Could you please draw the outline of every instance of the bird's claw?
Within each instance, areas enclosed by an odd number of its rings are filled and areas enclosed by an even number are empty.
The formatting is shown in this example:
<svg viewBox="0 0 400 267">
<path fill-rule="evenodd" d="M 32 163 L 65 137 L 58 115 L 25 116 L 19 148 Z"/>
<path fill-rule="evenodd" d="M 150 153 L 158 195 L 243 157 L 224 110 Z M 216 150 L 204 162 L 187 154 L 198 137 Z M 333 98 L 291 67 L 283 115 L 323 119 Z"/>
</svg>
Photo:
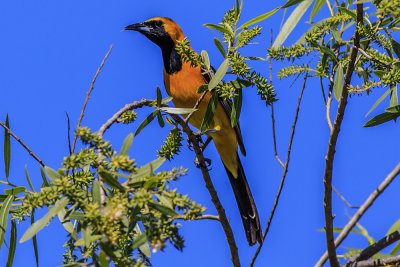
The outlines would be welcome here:
<svg viewBox="0 0 400 267">
<path fill-rule="evenodd" d="M 207 158 L 204 158 L 204 161 L 201 163 L 198 158 L 197 155 L 194 161 L 194 165 L 195 164 L 197 168 L 203 168 L 203 167 L 207 169 L 209 171 L 213 168 L 210 168 L 211 164 L 211 160 Z"/>
</svg>

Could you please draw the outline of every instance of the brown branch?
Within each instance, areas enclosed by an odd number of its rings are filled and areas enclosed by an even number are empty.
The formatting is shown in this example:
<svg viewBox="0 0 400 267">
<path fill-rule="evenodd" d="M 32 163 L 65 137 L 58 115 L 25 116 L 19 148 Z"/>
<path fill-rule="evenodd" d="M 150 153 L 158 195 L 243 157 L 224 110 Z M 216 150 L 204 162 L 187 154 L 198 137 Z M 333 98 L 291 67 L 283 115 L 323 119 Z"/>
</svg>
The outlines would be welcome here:
<svg viewBox="0 0 400 267">
<path fill-rule="evenodd" d="M 400 255 L 396 255 L 396 256 L 385 258 L 370 260 L 357 262 L 350 266 L 357 267 L 368 267 L 387 266 L 398 266 L 400 263 Z"/>
<path fill-rule="evenodd" d="M 396 176 L 400 174 L 400 163 L 398 163 L 396 167 L 392 170 L 376 189 L 372 192 L 366 200 L 360 207 L 343 229 L 335 240 L 335 246 L 338 247 L 341 243 L 347 236 L 363 215 L 372 205 L 374 202 L 383 192 L 391 183 L 395 178 Z M 321 267 L 325 263 L 328 258 L 327 252 L 325 252 L 319 260 L 315 266 L 316 267 Z"/>
<path fill-rule="evenodd" d="M 360 207 L 353 206 L 340 194 L 336 188 L 332 185 L 332 187 L 335 192 L 345 203 L 346 204 L 347 204 L 350 208 L 355 209 Z"/>
<path fill-rule="evenodd" d="M 266 228 L 263 235 L 263 241 L 264 241 L 268 232 L 279 200 L 283 187 L 286 176 L 288 169 L 290 157 L 292 143 L 294 136 L 296 126 L 300 107 L 301 102 L 304 90 L 306 85 L 306 81 L 308 76 L 308 72 L 307 72 L 304 78 L 303 84 L 298 100 L 298 102 L 295 114 L 294 122 L 293 122 L 291 134 L 288 146 L 287 156 L 283 171 L 283 172 L 280 184 L 277 195 L 276 195 L 272 210 L 270 215 L 268 221 Z M 261 249 L 264 242 L 260 244 L 259 245 L 254 255 L 250 264 L 250 267 L 254 265 L 256 259 Z"/>
<path fill-rule="evenodd" d="M 332 94 L 334 85 L 334 81 L 333 76 L 334 78 L 335 73 L 332 66 L 332 73 L 330 77 L 329 76 L 330 82 L 328 94 L 328 99 L 326 105 L 326 119 L 331 133 L 332 129 L 333 131 L 333 126 L 332 124 L 330 112 L 331 112 L 331 104 L 333 99 Z"/>
<path fill-rule="evenodd" d="M 219 217 L 215 215 L 202 215 L 191 219 L 189 219 L 184 216 L 177 216 L 173 218 L 175 219 L 180 219 L 189 221 L 192 220 L 213 220 L 220 221 Z"/>
<path fill-rule="evenodd" d="M 324 202 L 325 226 L 326 240 L 329 260 L 331 266 L 336 267 L 340 266 L 337 258 L 333 232 L 332 200 L 332 178 L 333 164 L 335 152 L 335 149 L 343 118 L 347 103 L 348 93 L 348 87 L 351 81 L 352 75 L 354 71 L 356 58 L 357 58 L 357 48 L 359 45 L 360 36 L 356 28 L 354 36 L 353 46 L 350 53 L 348 66 L 344 78 L 344 83 L 342 88 L 342 92 L 336 118 L 332 130 L 330 131 L 330 135 L 328 149 L 325 159 L 325 168 L 323 182 L 324 180 Z M 363 4 L 357 4 L 357 25 L 363 22 Z"/>
<path fill-rule="evenodd" d="M 205 96 L 209 91 L 207 90 L 203 92 L 203 93 L 200 97 L 196 102 L 193 108 L 193 109 L 197 109 L 200 103 L 201 103 Z M 195 111 L 194 111 L 189 114 L 188 115 L 184 120 L 185 123 L 189 123 L 188 122 L 193 115 Z"/>
<path fill-rule="evenodd" d="M 81 113 L 78 121 L 77 128 L 77 129 L 80 127 L 84 114 L 85 109 L 91 93 L 94 87 L 94 84 L 103 66 L 113 47 L 113 45 L 111 45 L 108 51 L 100 65 L 92 81 L 89 91 L 87 92 L 85 101 L 81 110 Z M 74 134 L 74 137 L 72 149 L 72 153 L 74 153 L 75 145 L 76 147 L 77 136 L 78 135 Z"/>
<path fill-rule="evenodd" d="M 39 162 L 39 164 L 43 166 L 44 167 L 46 166 L 43 161 L 39 159 L 27 145 L 11 131 L 5 124 L 0 121 L 0 126 L 2 126 L 17 142 L 21 144 L 34 159 Z"/>
<path fill-rule="evenodd" d="M 360 53 L 361 54 L 366 58 L 369 60 L 374 62 L 384 67 L 389 70 L 393 69 L 392 68 L 391 66 L 384 63 L 376 59 L 369 55 L 362 49 L 358 47 L 356 47 Z"/>
<path fill-rule="evenodd" d="M 371 257 L 383 249 L 397 241 L 400 240 L 400 230 L 398 230 L 381 239 L 377 242 L 371 245 L 358 254 L 352 257 L 348 260 L 344 266 L 347 267 L 353 267 L 358 266 L 357 262 L 369 259 Z"/>
</svg>

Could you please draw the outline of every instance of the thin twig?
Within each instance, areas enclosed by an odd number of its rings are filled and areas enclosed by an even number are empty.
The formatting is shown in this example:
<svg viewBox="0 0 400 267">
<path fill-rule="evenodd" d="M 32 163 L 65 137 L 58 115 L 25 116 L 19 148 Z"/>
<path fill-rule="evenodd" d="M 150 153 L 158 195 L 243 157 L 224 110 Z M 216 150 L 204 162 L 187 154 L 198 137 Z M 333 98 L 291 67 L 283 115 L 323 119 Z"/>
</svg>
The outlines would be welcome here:
<svg viewBox="0 0 400 267">
<path fill-rule="evenodd" d="M 384 67 L 389 70 L 393 69 L 392 68 L 391 66 L 384 63 L 376 59 L 369 55 L 362 49 L 358 47 L 356 47 L 361 54 L 366 58 L 369 60 L 374 62 Z"/>
<path fill-rule="evenodd" d="M 71 156 L 72 152 L 71 144 L 70 135 L 70 121 L 69 116 L 67 112 L 64 113 L 66 113 L 67 121 L 67 131 L 68 143 L 69 153 Z"/>
<path fill-rule="evenodd" d="M 337 141 L 347 104 L 348 94 L 348 87 L 351 81 L 352 75 L 354 71 L 356 58 L 357 58 L 357 46 L 359 46 L 360 36 L 356 27 L 353 43 L 353 46 L 350 53 L 348 66 L 344 78 L 344 83 L 342 88 L 342 92 L 336 118 L 332 130 L 330 131 L 330 135 L 327 153 L 325 159 L 325 168 L 323 181 L 324 183 L 324 203 L 325 225 L 325 230 L 328 255 L 330 261 L 330 265 L 334 267 L 339 267 L 340 265 L 336 253 L 336 249 L 334 241 L 333 228 L 332 203 L 332 179 L 333 163 L 335 154 L 335 150 Z M 357 4 L 357 25 L 363 22 L 363 4 Z"/>
<path fill-rule="evenodd" d="M 263 241 L 264 241 L 268 232 L 279 200 L 283 187 L 286 176 L 288 169 L 290 157 L 292 143 L 294 136 L 296 126 L 302 98 L 304 90 L 306 85 L 306 81 L 308 76 L 308 72 L 307 72 L 304 78 L 303 84 L 298 100 L 298 102 L 295 114 L 294 122 L 293 122 L 291 134 L 288 146 L 287 156 L 286 159 L 280 184 L 277 195 L 276 195 L 272 210 L 270 215 L 268 221 L 266 228 L 263 235 Z M 254 255 L 250 264 L 250 267 L 252 267 L 261 249 L 264 242 L 260 244 L 259 245 Z"/>
<path fill-rule="evenodd" d="M 344 266 L 347 267 L 353 267 L 357 266 L 357 262 L 369 259 L 371 257 L 383 249 L 397 241 L 400 240 L 400 230 L 398 230 L 381 239 L 377 242 L 371 245 L 362 251 L 358 254 L 352 257 L 348 260 Z"/>
<path fill-rule="evenodd" d="M 331 112 L 331 105 L 333 98 L 333 94 L 334 80 L 333 78 L 335 74 L 335 72 L 332 66 L 332 72 L 330 78 L 329 76 L 330 82 L 328 94 L 328 99 L 326 103 L 326 118 L 330 131 L 331 133 L 333 129 L 330 112 Z"/>
<path fill-rule="evenodd" d="M 183 216 L 177 216 L 173 218 L 175 219 L 179 219 L 191 221 L 189 220 L 213 220 L 220 221 L 219 217 L 215 215 L 203 215 L 190 219 L 189 219 L 182 215 Z"/>
<path fill-rule="evenodd" d="M 92 81 L 89 91 L 87 92 L 85 101 L 83 107 L 82 107 L 80 116 L 78 121 L 77 128 L 77 129 L 80 127 L 84 114 L 85 109 L 91 93 L 94 87 L 94 84 L 103 66 L 113 47 L 113 45 L 111 45 L 108 51 L 100 65 Z M 74 133 L 74 137 L 72 149 L 72 153 L 74 153 L 74 151 L 77 139 L 77 135 L 75 134 Z"/>
<path fill-rule="evenodd" d="M 400 162 L 387 176 L 381 183 L 369 196 L 366 200 L 352 217 L 350 221 L 346 225 L 335 240 L 335 246 L 338 247 L 341 243 L 347 236 L 363 215 L 372 205 L 374 202 L 383 192 L 391 183 L 395 178 L 396 176 L 400 174 Z M 326 251 L 319 260 L 315 266 L 316 267 L 321 267 L 325 263 L 329 256 Z"/>
<path fill-rule="evenodd" d="M 350 208 L 355 209 L 360 207 L 354 206 L 353 206 L 340 194 L 336 188 L 332 185 L 332 187 L 335 192 L 345 203 L 346 204 L 347 204 Z"/>
<path fill-rule="evenodd" d="M 400 262 L 400 255 L 396 255 L 396 256 L 386 258 L 361 261 L 357 262 L 349 266 L 356 267 L 368 267 L 387 266 L 399 266 Z"/>
<path fill-rule="evenodd" d="M 196 102 L 193 108 L 193 109 L 197 109 L 200 104 L 204 98 L 205 96 L 208 92 L 208 90 L 206 91 L 204 91 L 200 97 Z M 189 119 L 192 117 L 195 112 L 196 111 L 194 111 L 189 114 L 188 115 L 184 120 L 185 123 L 188 123 Z"/>
<path fill-rule="evenodd" d="M 39 164 L 43 166 L 44 167 L 46 166 L 43 161 L 38 158 L 26 144 L 11 131 L 5 124 L 0 121 L 0 125 L 18 142 L 22 145 L 35 160 L 39 162 Z"/>
</svg>

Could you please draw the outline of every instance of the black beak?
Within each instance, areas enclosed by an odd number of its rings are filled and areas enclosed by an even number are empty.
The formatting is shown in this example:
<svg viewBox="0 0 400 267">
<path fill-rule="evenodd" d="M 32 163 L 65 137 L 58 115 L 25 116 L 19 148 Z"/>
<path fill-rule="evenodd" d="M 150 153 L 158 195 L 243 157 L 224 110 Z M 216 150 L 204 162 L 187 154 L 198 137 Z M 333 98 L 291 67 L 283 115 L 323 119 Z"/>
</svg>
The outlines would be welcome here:
<svg viewBox="0 0 400 267">
<path fill-rule="evenodd" d="M 141 33 L 148 33 L 150 32 L 152 28 L 147 25 L 143 23 L 136 23 L 138 24 L 133 24 L 128 26 L 123 29 L 126 30 L 130 30 L 137 31 Z"/>
</svg>

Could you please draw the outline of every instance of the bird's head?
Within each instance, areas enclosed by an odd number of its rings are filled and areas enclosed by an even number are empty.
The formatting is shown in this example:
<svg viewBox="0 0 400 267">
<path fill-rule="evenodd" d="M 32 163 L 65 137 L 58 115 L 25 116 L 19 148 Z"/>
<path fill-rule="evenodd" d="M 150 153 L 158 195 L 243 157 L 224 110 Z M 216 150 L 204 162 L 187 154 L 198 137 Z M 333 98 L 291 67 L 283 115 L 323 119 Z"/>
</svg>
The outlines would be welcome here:
<svg viewBox="0 0 400 267">
<path fill-rule="evenodd" d="M 180 41 L 184 39 L 184 34 L 180 27 L 171 19 L 164 17 L 157 17 L 148 20 L 142 23 L 133 24 L 128 26 L 123 29 L 126 30 L 131 30 L 140 32 L 153 42 L 162 48 L 171 47 L 175 46 L 176 41 Z"/>
</svg>

